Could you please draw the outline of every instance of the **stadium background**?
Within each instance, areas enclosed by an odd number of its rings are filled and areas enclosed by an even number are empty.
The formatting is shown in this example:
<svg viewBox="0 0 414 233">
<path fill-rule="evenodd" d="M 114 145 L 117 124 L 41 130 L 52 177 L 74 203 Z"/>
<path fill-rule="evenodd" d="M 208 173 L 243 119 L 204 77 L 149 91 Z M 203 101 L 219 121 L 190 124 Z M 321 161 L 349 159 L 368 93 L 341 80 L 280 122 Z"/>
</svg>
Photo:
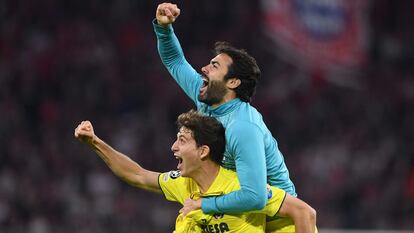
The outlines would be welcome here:
<svg viewBox="0 0 414 233">
<path fill-rule="evenodd" d="M 163 200 L 162 196 L 129 187 L 113 176 L 103 162 L 85 146 L 78 143 L 73 137 L 73 130 L 81 120 L 89 119 L 94 123 L 96 134 L 147 168 L 159 171 L 167 171 L 176 168 L 176 161 L 170 153 L 170 146 L 175 136 L 174 120 L 178 114 L 187 110 L 193 106 L 171 79 L 161 63 L 156 50 L 156 41 L 151 24 L 158 1 L 106 0 L 37 0 L 1 0 L 0 8 L 0 232 L 8 233 L 125 232 L 170 232 L 179 206 Z M 283 49 L 271 40 L 263 27 L 262 8 L 259 1 L 226 0 L 222 1 L 177 1 L 183 11 L 175 26 L 187 57 L 197 69 L 211 59 L 211 47 L 216 40 L 226 40 L 246 49 L 258 60 L 264 74 L 253 103 L 262 113 L 270 129 L 278 141 L 300 196 L 318 210 L 318 227 L 328 229 L 377 229 L 414 230 L 414 107 L 414 37 L 413 22 L 414 2 L 407 0 L 383 0 L 369 1 L 364 12 L 366 27 L 366 60 L 356 69 L 340 77 L 341 82 L 333 82 L 328 74 L 311 70 L 282 55 Z"/>
</svg>

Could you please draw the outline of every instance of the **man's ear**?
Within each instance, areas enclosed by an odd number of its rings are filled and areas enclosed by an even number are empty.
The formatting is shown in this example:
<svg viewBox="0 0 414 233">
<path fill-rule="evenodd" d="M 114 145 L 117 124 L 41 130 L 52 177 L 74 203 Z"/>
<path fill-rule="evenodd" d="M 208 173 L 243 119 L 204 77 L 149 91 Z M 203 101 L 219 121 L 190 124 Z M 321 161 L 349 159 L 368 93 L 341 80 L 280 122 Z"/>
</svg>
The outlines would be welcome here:
<svg viewBox="0 0 414 233">
<path fill-rule="evenodd" d="M 240 87 L 241 81 L 241 80 L 237 78 L 230 78 L 232 79 L 228 79 L 226 85 L 229 89 L 234 89 L 238 87 L 239 85 Z"/>
<path fill-rule="evenodd" d="M 203 160 L 207 159 L 210 153 L 210 148 L 208 147 L 210 146 L 204 145 L 200 147 L 200 159 Z"/>
</svg>

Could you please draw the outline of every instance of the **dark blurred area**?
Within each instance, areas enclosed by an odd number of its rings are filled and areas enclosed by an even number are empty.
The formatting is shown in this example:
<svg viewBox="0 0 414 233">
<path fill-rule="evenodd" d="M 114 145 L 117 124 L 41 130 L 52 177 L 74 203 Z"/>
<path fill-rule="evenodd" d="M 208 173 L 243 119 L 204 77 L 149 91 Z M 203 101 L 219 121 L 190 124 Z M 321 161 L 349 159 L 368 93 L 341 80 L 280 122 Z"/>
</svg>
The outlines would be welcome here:
<svg viewBox="0 0 414 233">
<path fill-rule="evenodd" d="M 148 169 L 162 172 L 175 169 L 176 161 L 169 150 L 175 136 L 175 118 L 182 112 L 189 110 L 193 105 L 170 77 L 160 60 L 156 48 L 156 40 L 151 23 L 158 1 L 89 0 L 55 1 L 1 0 L 0 6 L 0 233 L 131 232 L 172 232 L 179 205 L 165 201 L 162 196 L 133 188 L 118 180 L 97 156 L 73 137 L 74 128 L 83 120 L 91 120 L 98 136 Z M 323 228 L 362 229 L 414 229 L 414 115 L 414 1 L 371 0 L 366 14 L 369 31 L 368 56 L 366 64 L 352 76 L 358 83 L 350 87 L 335 84 L 284 59 L 269 49 L 271 43 L 260 27 L 260 2 L 231 0 L 221 1 L 178 1 L 182 12 L 174 27 L 189 61 L 198 69 L 212 58 L 211 48 L 216 40 L 231 41 L 235 46 L 245 48 L 257 59 L 263 73 L 262 79 L 253 103 L 262 113 L 266 123 L 278 141 L 300 197 L 318 210 L 318 227 Z"/>
</svg>

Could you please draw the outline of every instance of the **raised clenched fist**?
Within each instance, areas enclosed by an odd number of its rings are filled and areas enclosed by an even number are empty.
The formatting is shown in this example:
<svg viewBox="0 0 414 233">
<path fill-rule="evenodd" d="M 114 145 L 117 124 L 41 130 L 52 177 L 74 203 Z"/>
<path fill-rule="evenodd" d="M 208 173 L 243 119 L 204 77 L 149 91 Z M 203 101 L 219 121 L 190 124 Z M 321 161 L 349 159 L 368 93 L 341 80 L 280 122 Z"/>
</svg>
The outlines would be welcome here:
<svg viewBox="0 0 414 233">
<path fill-rule="evenodd" d="M 156 15 L 157 22 L 158 24 L 165 27 L 169 24 L 173 23 L 180 14 L 180 10 L 177 6 L 176 4 L 168 3 L 163 3 L 157 6 Z"/>
</svg>

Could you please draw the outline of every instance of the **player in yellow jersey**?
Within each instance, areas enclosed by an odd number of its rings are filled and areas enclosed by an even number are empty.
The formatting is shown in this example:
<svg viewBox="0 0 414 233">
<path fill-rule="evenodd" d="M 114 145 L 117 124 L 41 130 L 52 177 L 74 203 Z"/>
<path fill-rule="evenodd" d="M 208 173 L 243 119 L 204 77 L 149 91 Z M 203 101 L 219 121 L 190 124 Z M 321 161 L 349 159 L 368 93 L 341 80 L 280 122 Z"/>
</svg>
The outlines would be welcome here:
<svg viewBox="0 0 414 233">
<path fill-rule="evenodd" d="M 204 116 L 194 111 L 190 111 L 179 116 L 177 121 L 178 127 L 177 139 L 171 148 L 178 161 L 177 170 L 162 174 L 144 169 L 138 164 L 114 149 L 95 135 L 92 124 L 88 121 L 83 121 L 75 130 L 74 134 L 76 138 L 90 146 L 105 162 L 116 175 L 131 185 L 154 192 L 163 193 L 167 200 L 178 202 L 182 204 L 191 199 L 195 199 L 212 195 L 220 195 L 240 189 L 236 173 L 220 166 L 225 146 L 224 127 L 212 117 Z M 175 232 L 201 232 L 205 233 L 220 232 L 265 232 L 266 215 L 271 216 L 277 215 L 288 217 L 292 220 L 290 229 L 296 228 L 296 232 L 302 232 L 313 233 L 315 229 L 315 212 L 309 205 L 277 188 L 268 187 L 268 203 L 264 210 L 239 214 L 223 214 L 209 215 L 203 214 L 201 210 L 190 212 L 187 216 L 178 215 Z"/>
<path fill-rule="evenodd" d="M 199 226 L 203 232 L 264 232 L 264 228 L 266 221 L 264 214 L 273 216 L 278 212 L 286 196 L 286 192 L 277 188 L 269 186 L 268 193 L 269 202 L 263 210 L 248 213 L 236 214 L 221 214 L 211 215 L 205 214 L 200 210 L 195 211 L 187 217 L 193 218 L 190 220 L 184 220 L 181 215 L 177 219 L 177 225 L 183 222 L 182 225 L 189 224 L 181 227 L 194 230 L 190 226 L 198 228 Z M 159 184 L 167 200 L 183 203 L 189 198 L 196 199 L 203 197 L 222 195 L 240 189 L 240 186 L 235 172 L 224 168 L 220 166 L 217 175 L 215 179 L 207 191 L 202 192 L 196 182 L 191 178 L 180 176 L 180 172 L 174 171 L 161 174 L 159 178 Z"/>
</svg>

